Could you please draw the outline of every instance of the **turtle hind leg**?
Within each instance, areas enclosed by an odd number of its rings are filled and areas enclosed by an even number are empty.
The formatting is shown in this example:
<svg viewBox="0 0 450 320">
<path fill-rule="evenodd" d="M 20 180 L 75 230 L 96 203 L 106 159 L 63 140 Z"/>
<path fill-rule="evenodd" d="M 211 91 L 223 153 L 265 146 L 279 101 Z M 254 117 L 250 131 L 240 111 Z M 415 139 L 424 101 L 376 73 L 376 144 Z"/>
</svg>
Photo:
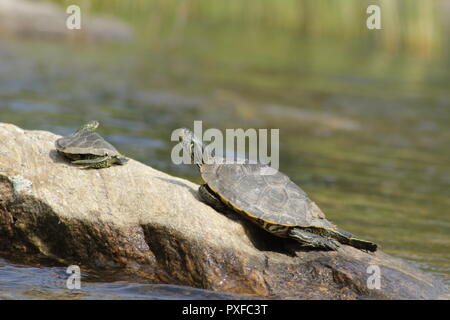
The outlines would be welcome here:
<svg viewBox="0 0 450 320">
<path fill-rule="evenodd" d="M 346 231 L 341 229 L 336 229 L 333 233 L 333 237 L 340 242 L 354 247 L 356 248 L 373 252 L 377 250 L 378 245 L 372 242 L 365 240 L 359 238 L 349 232 Z"/>
<path fill-rule="evenodd" d="M 332 239 L 326 238 L 314 233 L 304 229 L 298 228 L 292 228 L 288 233 L 289 237 L 294 238 L 304 246 L 312 247 L 320 249 L 331 250 L 336 250 L 340 245 L 338 242 Z"/>
<path fill-rule="evenodd" d="M 70 163 L 77 165 L 83 165 L 88 168 L 91 168 L 98 169 L 110 167 L 115 161 L 115 159 L 109 156 L 103 156 L 105 157 L 100 157 L 92 159 L 78 160 L 73 161 Z"/>
</svg>

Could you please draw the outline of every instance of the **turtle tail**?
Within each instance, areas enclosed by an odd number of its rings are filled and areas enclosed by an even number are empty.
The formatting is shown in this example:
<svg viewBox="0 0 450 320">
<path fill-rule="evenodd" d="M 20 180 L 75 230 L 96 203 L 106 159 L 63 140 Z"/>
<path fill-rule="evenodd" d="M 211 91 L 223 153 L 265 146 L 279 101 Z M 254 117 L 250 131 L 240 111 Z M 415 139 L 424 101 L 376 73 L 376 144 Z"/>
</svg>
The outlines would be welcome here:
<svg viewBox="0 0 450 320">
<path fill-rule="evenodd" d="M 372 242 L 358 238 L 354 235 L 344 230 L 341 229 L 337 229 L 333 231 L 334 238 L 340 242 L 354 247 L 356 248 L 373 252 L 377 250 L 378 245 Z"/>
</svg>

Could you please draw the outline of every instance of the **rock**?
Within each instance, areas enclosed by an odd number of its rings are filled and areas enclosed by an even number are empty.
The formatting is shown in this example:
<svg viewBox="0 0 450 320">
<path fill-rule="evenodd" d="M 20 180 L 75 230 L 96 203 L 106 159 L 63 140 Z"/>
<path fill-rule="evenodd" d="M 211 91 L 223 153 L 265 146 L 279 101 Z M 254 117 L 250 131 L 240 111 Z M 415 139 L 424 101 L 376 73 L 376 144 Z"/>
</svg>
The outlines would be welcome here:
<svg viewBox="0 0 450 320">
<path fill-rule="evenodd" d="M 71 39 L 93 41 L 127 41 L 132 37 L 133 33 L 130 27 L 124 23 L 113 18 L 107 17 L 91 17 L 84 13 L 83 8 L 81 8 L 81 29 L 77 30 L 71 30 L 66 27 L 66 21 L 69 16 L 65 11 L 66 8 L 60 7 L 52 3 L 38 2 L 26 0 L 0 0 L 0 35 L 3 34 L 21 37 L 53 39 Z"/>
<path fill-rule="evenodd" d="M 97 170 L 83 170 L 66 162 L 54 149 L 54 142 L 59 136 L 44 131 L 25 131 L 13 125 L 0 123 L 0 252 L 3 257 L 26 256 L 28 261 L 47 259 L 65 264 L 78 264 L 83 269 L 111 270 L 115 268 L 147 278 L 149 282 L 183 285 L 229 293 L 247 294 L 271 298 L 321 299 L 356 299 L 360 298 L 407 299 L 449 298 L 446 288 L 430 276 L 382 252 L 366 253 L 348 246 L 342 246 L 337 252 L 307 251 L 300 249 L 294 240 L 276 238 L 248 222 L 227 217 L 199 201 L 197 194 L 198 185 L 166 174 L 133 160 L 126 165 Z M 379 266 L 381 273 L 381 289 L 369 289 L 367 268 L 371 265 Z"/>
</svg>

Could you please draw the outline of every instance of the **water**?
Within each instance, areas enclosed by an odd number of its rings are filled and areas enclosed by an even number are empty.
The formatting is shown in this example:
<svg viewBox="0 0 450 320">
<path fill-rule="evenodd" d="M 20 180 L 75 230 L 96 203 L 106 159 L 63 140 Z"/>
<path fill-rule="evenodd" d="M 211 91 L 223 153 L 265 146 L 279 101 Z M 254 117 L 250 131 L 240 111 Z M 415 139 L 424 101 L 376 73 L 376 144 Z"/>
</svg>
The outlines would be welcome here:
<svg viewBox="0 0 450 320">
<path fill-rule="evenodd" d="M 450 69 L 447 51 L 436 57 L 424 58 L 407 55 L 391 55 L 361 43 L 357 46 L 342 45 L 333 41 L 302 41 L 287 34 L 242 32 L 230 28 L 213 31 L 193 27 L 184 34 L 184 40 L 175 46 L 153 44 L 142 40 L 123 45 L 62 44 L 57 42 L 2 40 L 0 44 L 0 121 L 13 123 L 26 129 L 39 129 L 67 135 L 86 120 L 97 119 L 101 122 L 100 132 L 124 154 L 165 172 L 199 182 L 195 167 L 173 165 L 170 160 L 171 143 L 170 134 L 176 127 L 192 127 L 194 120 L 203 120 L 203 128 L 280 128 L 280 170 L 286 173 L 316 201 L 329 218 L 342 228 L 381 245 L 383 251 L 405 259 L 450 285 L 450 129 Z M 42 267 L 30 268 L 0 261 L 0 298 L 147 298 L 164 299 L 174 297 L 185 298 L 184 290 L 176 287 L 136 284 L 118 279 L 90 283 L 83 294 L 68 293 L 60 287 L 66 275 L 62 269 Z M 202 297 L 203 292 L 188 292 L 189 297 Z"/>
<path fill-rule="evenodd" d="M 220 293 L 183 286 L 159 284 L 149 284 L 141 283 L 131 280 L 115 280 L 120 276 L 108 274 L 97 274 L 82 272 L 80 285 L 80 289 L 67 289 L 67 280 L 70 275 L 66 273 L 66 267 L 47 267 L 39 266 L 33 267 L 16 264 L 0 259 L 0 299 L 24 299 L 28 300 L 47 299 L 56 300 L 61 299 L 82 300 L 111 300 L 115 299 L 138 300 L 150 299 L 155 300 L 181 300 L 185 299 L 206 300 L 226 300 L 230 299 L 241 300 L 255 299 L 249 296 Z"/>
</svg>

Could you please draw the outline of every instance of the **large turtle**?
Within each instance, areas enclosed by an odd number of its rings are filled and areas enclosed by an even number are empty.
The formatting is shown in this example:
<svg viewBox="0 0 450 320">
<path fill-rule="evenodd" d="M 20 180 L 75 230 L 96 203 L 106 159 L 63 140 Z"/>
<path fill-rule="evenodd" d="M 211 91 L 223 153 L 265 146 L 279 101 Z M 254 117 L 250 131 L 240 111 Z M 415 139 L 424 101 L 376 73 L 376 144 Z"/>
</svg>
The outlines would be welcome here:
<svg viewBox="0 0 450 320">
<path fill-rule="evenodd" d="M 56 149 L 66 157 L 74 164 L 81 165 L 92 168 L 106 168 L 114 164 L 124 165 L 129 160 L 120 154 L 116 149 L 116 148 L 106 141 L 97 133 L 95 131 L 99 124 L 96 120 L 89 122 L 82 126 L 75 132 L 67 136 L 58 139 L 55 143 Z"/>
<path fill-rule="evenodd" d="M 227 209 L 240 214 L 254 222 L 267 231 L 277 236 L 282 237 L 294 238 L 304 246 L 312 247 L 327 250 L 336 250 L 343 243 L 362 250 L 376 251 L 377 247 L 375 243 L 360 239 L 348 232 L 340 229 L 326 219 L 324 214 L 314 202 L 310 200 L 306 193 L 284 174 L 278 171 L 270 175 L 262 175 L 262 170 L 268 169 L 266 165 L 246 163 L 240 164 L 230 164 L 207 161 L 213 159 L 202 155 L 205 145 L 189 129 L 181 129 L 180 138 L 183 148 L 183 152 L 188 152 L 199 168 L 204 184 L 200 186 L 199 193 L 203 201 L 220 211 Z"/>
</svg>

